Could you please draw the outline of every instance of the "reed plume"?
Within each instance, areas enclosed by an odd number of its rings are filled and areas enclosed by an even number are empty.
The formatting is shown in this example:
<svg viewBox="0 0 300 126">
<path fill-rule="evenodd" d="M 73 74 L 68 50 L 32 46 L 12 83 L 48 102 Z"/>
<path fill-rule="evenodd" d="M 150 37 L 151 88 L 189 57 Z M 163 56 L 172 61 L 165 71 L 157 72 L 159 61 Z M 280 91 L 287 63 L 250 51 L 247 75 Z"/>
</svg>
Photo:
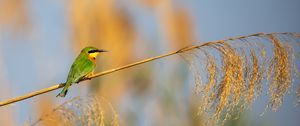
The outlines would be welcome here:
<svg viewBox="0 0 300 126">
<path fill-rule="evenodd" d="M 119 122 L 118 115 L 112 106 L 110 102 L 105 99 L 101 97 L 93 96 L 89 96 L 84 98 L 80 97 L 76 97 L 70 100 L 63 103 L 55 108 L 50 112 L 43 115 L 36 121 L 31 124 L 31 126 L 33 126 L 39 124 L 47 123 L 51 122 L 51 124 L 66 126 L 80 125 L 95 126 L 103 126 L 108 124 L 114 126 L 119 126 Z M 109 111 L 104 111 L 106 110 L 111 110 Z"/>
<path fill-rule="evenodd" d="M 256 97 L 261 96 L 263 84 L 269 87 L 268 91 L 269 97 L 268 107 L 275 111 L 281 106 L 284 96 L 290 89 L 294 75 L 297 71 L 295 63 L 294 49 L 291 45 L 299 43 L 299 35 L 295 33 L 282 33 L 264 34 L 260 33 L 247 36 L 243 36 L 235 38 L 206 43 L 196 49 L 185 51 L 179 55 L 186 59 L 195 77 L 196 89 L 201 99 L 198 111 L 199 116 L 203 114 L 208 115 L 210 121 L 217 123 L 222 122 L 228 119 L 232 119 L 232 113 L 237 112 L 242 112 L 252 104 Z"/>
</svg>

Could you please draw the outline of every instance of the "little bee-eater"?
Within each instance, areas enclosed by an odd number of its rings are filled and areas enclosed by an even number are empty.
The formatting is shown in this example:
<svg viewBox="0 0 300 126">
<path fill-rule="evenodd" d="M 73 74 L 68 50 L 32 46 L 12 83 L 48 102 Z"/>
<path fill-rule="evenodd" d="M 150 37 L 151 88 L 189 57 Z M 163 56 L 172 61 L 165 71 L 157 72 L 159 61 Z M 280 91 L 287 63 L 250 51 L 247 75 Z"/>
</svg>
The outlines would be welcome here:
<svg viewBox="0 0 300 126">
<path fill-rule="evenodd" d="M 68 89 L 73 83 L 77 83 L 82 79 L 86 78 L 92 75 L 94 70 L 96 66 L 96 57 L 99 53 L 103 52 L 107 52 L 107 51 L 95 48 L 96 47 L 85 47 L 77 57 L 73 63 L 71 67 L 68 75 L 67 80 L 63 89 L 57 96 L 64 97 L 65 97 L 68 91 Z"/>
</svg>

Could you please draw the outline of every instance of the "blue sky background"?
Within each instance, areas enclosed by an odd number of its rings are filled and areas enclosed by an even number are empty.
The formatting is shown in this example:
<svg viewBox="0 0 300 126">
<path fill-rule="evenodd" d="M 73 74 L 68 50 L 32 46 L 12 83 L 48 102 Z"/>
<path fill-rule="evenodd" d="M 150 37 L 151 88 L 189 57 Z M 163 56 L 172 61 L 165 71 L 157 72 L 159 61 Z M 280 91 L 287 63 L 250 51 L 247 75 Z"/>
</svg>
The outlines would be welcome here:
<svg viewBox="0 0 300 126">
<path fill-rule="evenodd" d="M 70 66 L 75 55 L 70 46 L 70 31 L 68 21 L 67 9 L 65 7 L 66 1 L 52 0 L 41 1 L 39 0 L 26 0 L 29 11 L 29 15 L 32 22 L 32 27 L 31 32 L 23 33 L 17 37 L 9 31 L 9 27 L 1 26 L 0 35 L 0 51 L 1 63 L 5 65 L 3 69 L 3 77 L 9 85 L 1 83 L 0 87 L 8 87 L 10 96 L 2 96 L 1 100 L 11 97 L 17 96 L 65 81 Z M 185 1 L 175 0 L 176 5 L 187 9 L 191 15 L 193 25 L 195 26 L 193 34 L 197 41 L 205 42 L 261 32 L 296 32 L 300 33 L 300 1 L 298 0 L 228 0 L 224 1 L 206 0 L 191 0 Z M 289 126 L 296 126 L 300 125 L 300 107 L 295 107 L 296 101 L 295 91 L 291 91 L 291 93 L 285 97 L 283 104 L 277 112 L 266 112 L 263 116 L 259 116 L 264 110 L 266 97 L 263 96 L 255 102 L 254 106 L 250 111 L 250 118 L 252 125 L 269 123 L 265 125 L 280 126 L 284 125 Z M 152 37 L 158 37 L 155 34 L 158 29 L 155 28 L 156 24 L 151 11 L 140 8 L 136 8 L 132 4 L 124 5 L 134 17 L 134 23 L 137 29 L 143 33 L 153 35 Z M 20 102 L 10 107 L 14 109 L 18 126 L 22 124 L 27 120 L 36 116 L 30 110 L 35 107 L 33 103 L 38 97 Z M 158 42 L 154 42 L 149 45 L 161 48 L 166 46 Z M 120 3 L 135 2 L 135 0 L 120 0 Z M 49 95 L 54 95 L 59 91 L 53 91 Z M 293 86 L 300 83 L 298 78 Z M 74 87 L 72 90 L 80 91 Z M 148 122 L 141 122 L 142 125 Z M 140 119 L 145 121 L 145 118 Z"/>
</svg>

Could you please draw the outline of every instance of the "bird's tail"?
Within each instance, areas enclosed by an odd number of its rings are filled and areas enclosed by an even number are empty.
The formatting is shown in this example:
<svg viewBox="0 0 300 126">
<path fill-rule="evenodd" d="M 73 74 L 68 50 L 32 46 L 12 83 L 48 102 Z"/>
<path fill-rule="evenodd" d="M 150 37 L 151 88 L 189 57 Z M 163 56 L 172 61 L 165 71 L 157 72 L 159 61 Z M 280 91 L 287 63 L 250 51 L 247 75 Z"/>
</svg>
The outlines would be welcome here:
<svg viewBox="0 0 300 126">
<path fill-rule="evenodd" d="M 66 82 L 66 84 L 63 89 L 56 97 L 65 97 L 68 91 L 69 86 Z"/>
</svg>

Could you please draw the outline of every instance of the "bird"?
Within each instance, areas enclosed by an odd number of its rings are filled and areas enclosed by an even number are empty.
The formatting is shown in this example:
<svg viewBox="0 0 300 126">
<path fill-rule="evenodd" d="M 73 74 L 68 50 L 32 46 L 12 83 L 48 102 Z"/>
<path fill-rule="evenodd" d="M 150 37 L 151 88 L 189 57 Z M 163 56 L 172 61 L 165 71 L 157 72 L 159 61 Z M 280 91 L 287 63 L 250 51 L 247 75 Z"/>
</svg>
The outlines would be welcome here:
<svg viewBox="0 0 300 126">
<path fill-rule="evenodd" d="M 108 51 L 100 49 L 95 48 L 95 47 L 90 46 L 88 47 L 83 48 L 80 53 L 75 60 L 72 65 L 69 71 L 69 73 L 63 89 L 62 90 L 56 97 L 65 97 L 68 91 L 68 89 L 73 83 L 77 83 L 81 80 L 87 78 L 92 75 L 93 75 L 93 72 L 96 66 L 96 58 L 98 54 L 104 52 L 108 52 Z"/>
</svg>

